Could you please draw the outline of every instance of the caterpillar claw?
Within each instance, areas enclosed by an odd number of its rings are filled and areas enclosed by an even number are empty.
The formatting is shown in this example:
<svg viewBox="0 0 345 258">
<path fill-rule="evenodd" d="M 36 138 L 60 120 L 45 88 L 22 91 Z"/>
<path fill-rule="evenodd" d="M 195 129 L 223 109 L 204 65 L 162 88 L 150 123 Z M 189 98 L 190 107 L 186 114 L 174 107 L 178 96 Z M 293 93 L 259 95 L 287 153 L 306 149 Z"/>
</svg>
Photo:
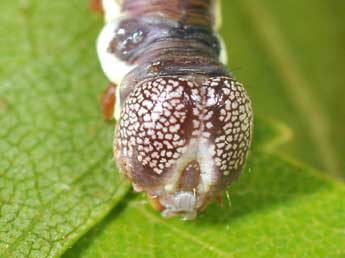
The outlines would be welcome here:
<svg viewBox="0 0 345 258">
<path fill-rule="evenodd" d="M 149 201 L 150 204 L 153 209 L 160 212 L 164 211 L 165 208 L 164 207 L 160 202 L 159 197 L 152 197 L 148 195 Z"/>
<path fill-rule="evenodd" d="M 103 116 L 106 121 L 109 121 L 113 119 L 114 109 L 115 109 L 116 95 L 116 85 L 112 83 L 110 83 L 107 87 L 102 96 L 102 98 L 101 103 Z"/>
</svg>

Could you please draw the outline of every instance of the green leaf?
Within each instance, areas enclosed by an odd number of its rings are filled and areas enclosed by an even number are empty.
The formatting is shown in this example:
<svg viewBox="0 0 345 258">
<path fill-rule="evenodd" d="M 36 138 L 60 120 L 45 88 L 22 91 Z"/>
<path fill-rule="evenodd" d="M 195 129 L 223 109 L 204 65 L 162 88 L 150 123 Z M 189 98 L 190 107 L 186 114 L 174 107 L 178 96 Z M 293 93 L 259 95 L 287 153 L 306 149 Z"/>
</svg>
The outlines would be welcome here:
<svg viewBox="0 0 345 258">
<path fill-rule="evenodd" d="M 113 126 L 105 123 L 102 118 L 99 106 L 99 96 L 105 85 L 105 81 L 99 69 L 94 48 L 99 22 L 92 18 L 87 8 L 77 1 L 64 2 L 59 1 L 3 1 L 0 19 L 1 66 L 0 75 L 0 238 L 0 257 L 54 257 L 60 255 L 96 223 L 100 221 L 127 192 L 129 184 L 121 180 L 116 170 L 112 158 L 112 142 Z"/>
<path fill-rule="evenodd" d="M 231 202 L 225 198 L 222 205 L 213 204 L 193 222 L 184 222 L 177 219 L 165 220 L 149 206 L 145 198 L 132 196 L 123 202 L 101 223 L 94 228 L 67 253 L 63 258 L 128 257 L 273 257 L 342 257 L 345 253 L 342 246 L 345 240 L 344 230 L 345 224 L 344 200 L 345 190 L 343 186 L 321 177 L 317 172 L 290 161 L 283 157 L 259 151 L 255 151 L 251 153 L 247 168 L 236 184 L 228 190 Z"/>
<path fill-rule="evenodd" d="M 237 0 L 231 1 L 223 0 L 223 25 L 221 33 L 224 37 L 228 47 L 230 66 L 234 71 L 235 76 L 244 83 L 252 99 L 255 112 L 268 115 L 282 121 L 291 127 L 295 138 L 283 150 L 316 167 L 336 176 L 345 178 L 345 160 L 343 156 L 345 152 L 345 109 L 343 104 L 345 93 L 345 78 L 342 71 L 345 66 L 344 51 L 344 30 L 343 11 L 345 7 L 345 1 L 301 0 L 278 1 L 274 0 Z"/>
<path fill-rule="evenodd" d="M 338 108 L 343 96 L 343 76 L 337 76 L 345 61 L 337 53 L 343 44 L 334 47 L 333 42 L 340 42 L 340 27 L 342 20 L 331 14 L 342 11 L 338 4 L 316 0 L 297 1 L 249 0 L 224 1 L 224 26 L 222 33 L 229 46 L 230 64 L 238 78 L 245 83 L 252 97 L 256 114 L 265 114 L 265 119 L 256 119 L 253 147 L 246 169 L 240 179 L 229 190 L 231 207 L 225 195 L 222 206 L 214 204 L 194 222 L 182 222 L 177 219 L 165 220 L 150 208 L 143 196 L 131 194 L 123 199 L 130 185 L 119 178 L 112 160 L 112 142 L 113 126 L 104 123 L 99 110 L 99 96 L 106 83 L 95 54 L 95 40 L 103 21 L 88 11 L 86 1 L 53 1 L 22 0 L 1 2 L 0 32 L 0 257 L 59 257 L 80 238 L 64 257 L 107 257 L 337 257 L 345 256 L 342 246 L 345 241 L 344 186 L 276 152 L 278 147 L 291 138 L 291 131 L 281 124 L 267 120 L 267 116 L 279 117 L 293 127 L 296 139 L 286 150 L 302 159 L 334 172 L 345 171 L 342 157 L 344 142 L 340 135 L 344 130 L 343 111 Z M 304 23 L 306 10 L 317 14 L 319 18 Z M 328 50 L 315 56 L 320 46 Z M 334 102 L 332 96 L 338 96 Z"/>
</svg>

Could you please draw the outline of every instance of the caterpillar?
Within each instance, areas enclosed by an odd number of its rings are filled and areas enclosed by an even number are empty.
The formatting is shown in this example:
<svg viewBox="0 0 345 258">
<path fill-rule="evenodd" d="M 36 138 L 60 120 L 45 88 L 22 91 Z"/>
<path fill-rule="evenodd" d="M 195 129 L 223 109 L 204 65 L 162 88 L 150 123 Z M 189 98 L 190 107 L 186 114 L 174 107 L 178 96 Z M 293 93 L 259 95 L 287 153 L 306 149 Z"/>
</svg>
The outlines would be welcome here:
<svg viewBox="0 0 345 258">
<path fill-rule="evenodd" d="M 186 220 L 193 219 L 227 188 L 240 174 L 245 162 L 252 136 L 253 118 L 251 102 L 243 85 L 234 79 L 226 66 L 226 53 L 225 46 L 217 31 L 220 25 L 219 10 L 219 0 L 102 0 L 105 19 L 105 25 L 98 36 L 97 51 L 103 71 L 114 87 L 104 97 L 105 117 L 114 112 L 116 123 L 113 147 L 115 159 L 120 172 L 131 181 L 135 191 L 146 192 L 154 208 L 162 213 L 163 218 L 179 215 Z"/>
</svg>

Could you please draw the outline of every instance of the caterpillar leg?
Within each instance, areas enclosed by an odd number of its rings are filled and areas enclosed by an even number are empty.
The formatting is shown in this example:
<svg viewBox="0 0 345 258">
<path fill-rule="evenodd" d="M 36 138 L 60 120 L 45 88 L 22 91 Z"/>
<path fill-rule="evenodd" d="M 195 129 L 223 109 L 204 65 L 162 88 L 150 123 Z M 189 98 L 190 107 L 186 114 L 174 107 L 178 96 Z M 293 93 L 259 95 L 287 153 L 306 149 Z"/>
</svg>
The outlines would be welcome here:
<svg viewBox="0 0 345 258">
<path fill-rule="evenodd" d="M 103 93 L 101 103 L 103 116 L 105 120 L 111 120 L 113 117 L 115 107 L 116 99 L 116 85 L 110 82 L 107 88 Z"/>
<path fill-rule="evenodd" d="M 216 201 L 219 206 L 221 206 L 223 202 L 223 199 L 221 194 L 218 194 L 216 197 Z"/>
<path fill-rule="evenodd" d="M 164 208 L 161 204 L 158 197 L 152 197 L 148 195 L 149 201 L 150 204 L 152 208 L 160 212 L 164 210 Z"/>
<path fill-rule="evenodd" d="M 101 0 L 90 0 L 89 3 L 89 7 L 91 10 L 92 11 L 99 14 L 103 14 L 104 13 L 103 9 L 102 2 Z"/>
</svg>

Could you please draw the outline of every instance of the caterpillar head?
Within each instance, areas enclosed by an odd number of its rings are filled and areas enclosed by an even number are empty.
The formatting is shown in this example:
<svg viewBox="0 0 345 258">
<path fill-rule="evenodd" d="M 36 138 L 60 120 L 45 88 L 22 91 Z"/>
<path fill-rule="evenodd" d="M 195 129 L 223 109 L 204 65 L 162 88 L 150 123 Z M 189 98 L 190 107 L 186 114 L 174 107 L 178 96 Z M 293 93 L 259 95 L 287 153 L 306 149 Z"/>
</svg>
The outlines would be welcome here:
<svg viewBox="0 0 345 258">
<path fill-rule="evenodd" d="M 138 84 L 126 99 L 122 106 L 121 118 L 117 126 L 114 147 L 116 159 L 122 173 L 132 181 L 136 190 L 142 190 L 155 200 L 164 217 L 169 217 L 179 214 L 186 219 L 193 219 L 198 212 L 202 210 L 239 175 L 244 164 L 251 140 L 252 128 L 252 113 L 251 104 L 246 92 L 241 84 L 229 77 L 214 77 L 210 78 L 187 76 L 166 76 L 158 78 L 148 79 Z"/>
</svg>

